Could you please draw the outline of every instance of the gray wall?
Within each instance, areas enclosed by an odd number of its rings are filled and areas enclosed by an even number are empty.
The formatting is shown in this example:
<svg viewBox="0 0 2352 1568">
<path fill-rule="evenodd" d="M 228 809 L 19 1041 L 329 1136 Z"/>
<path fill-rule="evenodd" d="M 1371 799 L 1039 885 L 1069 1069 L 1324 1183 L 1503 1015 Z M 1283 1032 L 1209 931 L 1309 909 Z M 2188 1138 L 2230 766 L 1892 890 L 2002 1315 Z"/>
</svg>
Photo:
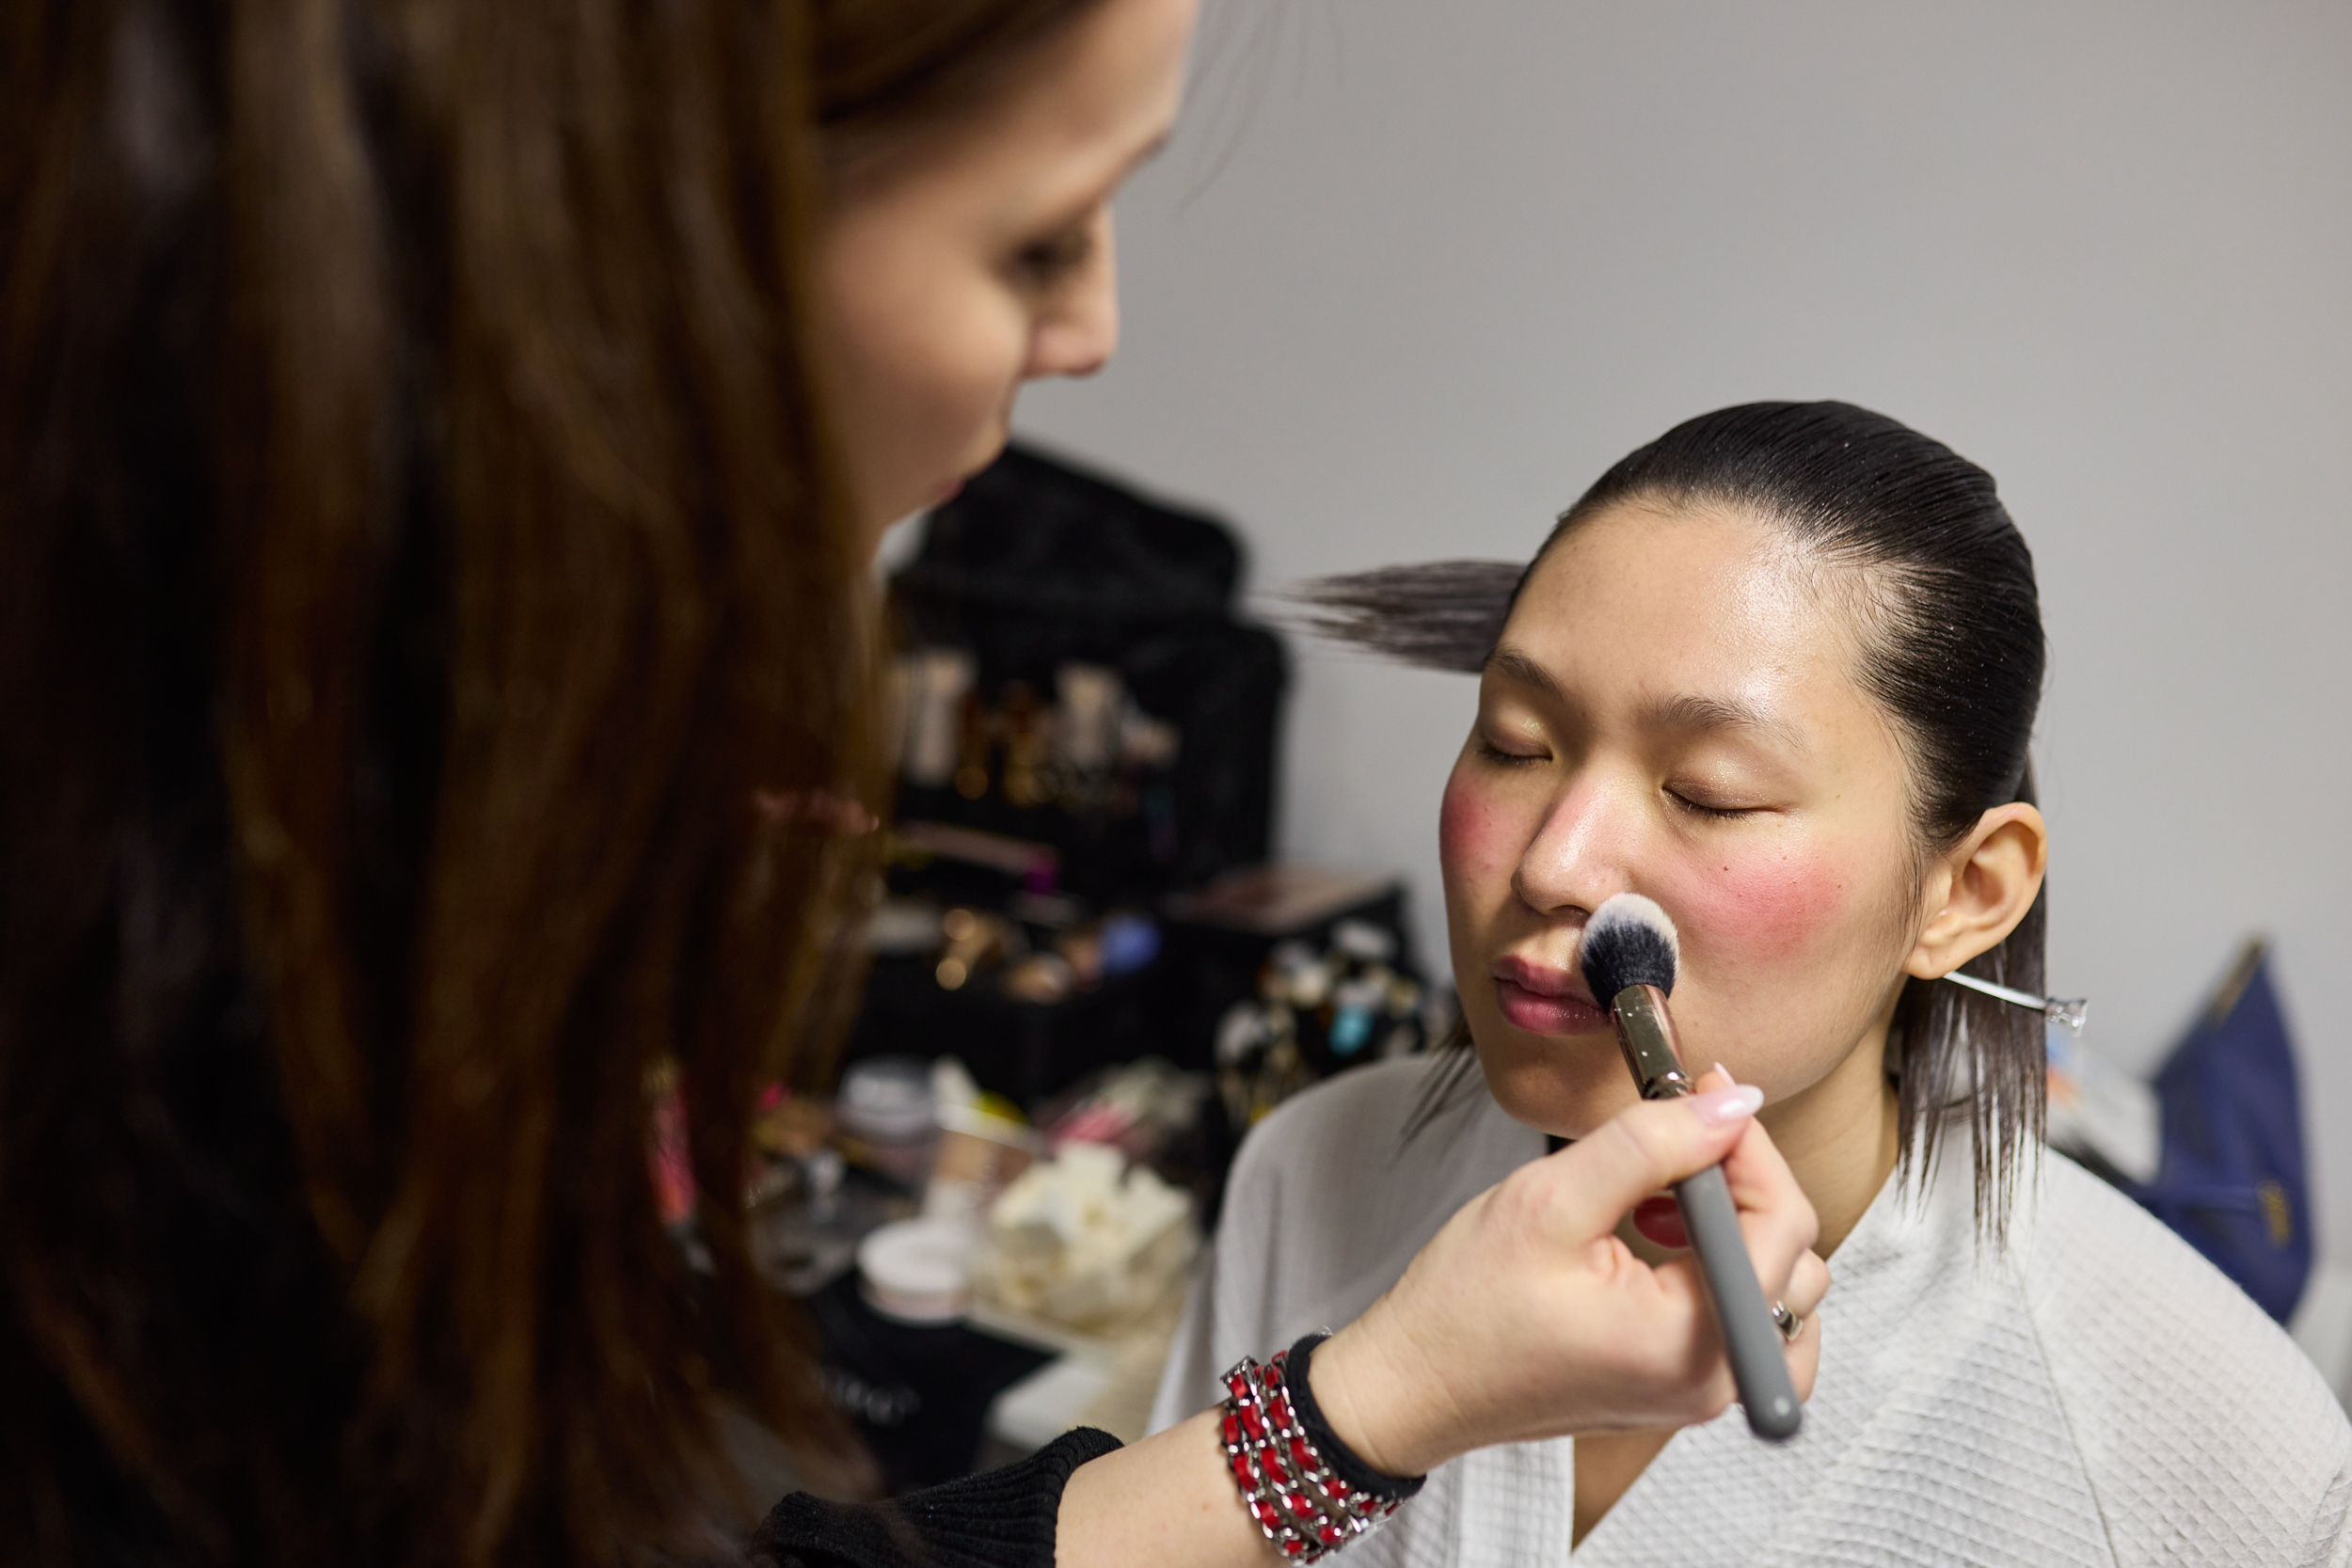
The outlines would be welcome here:
<svg viewBox="0 0 2352 1568">
<path fill-rule="evenodd" d="M 1885 0 L 1232 0 L 1211 14 L 1187 127 L 1120 208 L 1128 327 L 1120 358 L 1099 382 L 1033 394 L 1019 421 L 1027 435 L 1231 515 L 1248 535 L 1260 591 L 1318 572 L 1449 555 L 1525 556 L 1556 511 L 1613 458 L 1689 414 L 1748 398 L 1838 396 L 1895 413 L 1991 467 L 2036 551 L 2055 657 L 2039 749 L 2054 834 L 2053 981 L 2094 1000 L 2093 1038 L 2128 1065 L 2150 1062 L 2249 928 L 2270 929 L 2304 1058 L 2327 1250 L 2352 1261 L 2352 8 L 2341 1 L 2011 0 L 1933 5 Z M 1288 743 L 1283 846 L 1295 856 L 1408 873 L 1428 954 L 1441 955 L 1435 801 L 1472 706 L 1470 683 L 1302 649 Z"/>
</svg>

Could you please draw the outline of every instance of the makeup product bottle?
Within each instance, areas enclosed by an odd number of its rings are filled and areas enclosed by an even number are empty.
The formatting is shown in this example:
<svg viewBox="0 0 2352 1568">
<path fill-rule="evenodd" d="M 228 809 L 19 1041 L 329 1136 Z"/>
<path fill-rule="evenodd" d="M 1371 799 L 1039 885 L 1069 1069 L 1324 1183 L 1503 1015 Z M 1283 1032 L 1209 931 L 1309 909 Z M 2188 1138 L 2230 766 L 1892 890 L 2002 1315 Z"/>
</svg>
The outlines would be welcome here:
<svg viewBox="0 0 2352 1568">
<path fill-rule="evenodd" d="M 907 685 L 907 722 L 901 770 L 908 783 L 927 789 L 944 789 L 952 783 L 958 763 L 965 698 L 975 679 L 976 662 L 968 649 L 930 647 L 916 651 L 903 661 Z"/>
</svg>

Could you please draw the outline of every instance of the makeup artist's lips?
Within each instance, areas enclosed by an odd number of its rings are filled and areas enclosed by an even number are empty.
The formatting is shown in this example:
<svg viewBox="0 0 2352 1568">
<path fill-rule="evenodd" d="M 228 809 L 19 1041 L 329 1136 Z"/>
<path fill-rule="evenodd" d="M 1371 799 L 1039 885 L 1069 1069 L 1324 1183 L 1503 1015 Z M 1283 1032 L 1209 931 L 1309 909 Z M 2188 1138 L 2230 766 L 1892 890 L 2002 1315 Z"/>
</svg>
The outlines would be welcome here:
<svg viewBox="0 0 2352 1568">
<path fill-rule="evenodd" d="M 1609 1025 L 1609 1015 L 1595 1004 L 1582 979 L 1571 972 L 1548 968 L 1514 957 L 1499 960 L 1493 971 L 1500 1008 L 1511 1025 L 1548 1037 L 1587 1033 Z"/>
</svg>

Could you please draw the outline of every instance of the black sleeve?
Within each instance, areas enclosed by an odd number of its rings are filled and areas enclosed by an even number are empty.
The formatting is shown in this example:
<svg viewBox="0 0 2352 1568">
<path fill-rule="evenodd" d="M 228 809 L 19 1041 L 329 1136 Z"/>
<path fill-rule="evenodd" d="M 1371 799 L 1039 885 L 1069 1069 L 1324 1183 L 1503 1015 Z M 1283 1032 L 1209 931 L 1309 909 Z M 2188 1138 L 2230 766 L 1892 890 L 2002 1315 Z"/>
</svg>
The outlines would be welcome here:
<svg viewBox="0 0 2352 1568">
<path fill-rule="evenodd" d="M 796 1492 L 775 1506 L 747 1547 L 753 1568 L 1052 1568 L 1059 1501 L 1068 1478 L 1078 1465 L 1120 1448 L 1119 1440 L 1098 1430 L 1078 1427 L 1015 1464 L 911 1494 L 886 1504 L 858 1505 L 833 1503 Z"/>
</svg>

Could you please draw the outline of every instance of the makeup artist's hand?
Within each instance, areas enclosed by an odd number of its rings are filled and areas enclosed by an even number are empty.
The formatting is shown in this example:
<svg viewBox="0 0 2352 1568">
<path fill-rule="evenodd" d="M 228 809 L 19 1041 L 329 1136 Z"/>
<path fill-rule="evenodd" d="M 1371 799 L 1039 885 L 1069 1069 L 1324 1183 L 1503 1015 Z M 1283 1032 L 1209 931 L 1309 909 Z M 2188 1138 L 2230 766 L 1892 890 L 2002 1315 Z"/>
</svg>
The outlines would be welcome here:
<svg viewBox="0 0 2352 1568">
<path fill-rule="evenodd" d="M 1722 1414 L 1735 1392 L 1694 1259 L 1648 1265 L 1613 1234 L 1619 1223 L 1645 1196 L 1722 1161 L 1761 1285 L 1808 1321 L 1788 1354 L 1799 1394 L 1810 1395 L 1821 1332 L 1812 1317 L 1829 1285 L 1827 1267 L 1809 1250 L 1818 1232 L 1814 1212 L 1753 1114 L 1761 1096 L 1710 1073 L 1696 1099 L 1637 1104 L 1577 1144 L 1524 1167 L 1460 1210 L 1371 1310 L 1314 1351 L 1310 1372 L 1321 1410 L 1339 1436 L 1369 1463 L 1392 1475 L 1418 1474 L 1475 1447 L 1567 1434 L 1679 1427 Z M 1058 1506 L 1056 1562 L 1062 1568 L 1251 1568 L 1273 1560 L 1251 1516 L 1237 1505 L 1215 1409 L 1076 1469 Z"/>
<path fill-rule="evenodd" d="M 1474 1447 L 1570 1434 L 1678 1427 L 1709 1419 L 1727 1409 L 1736 1392 L 1694 1257 L 1654 1265 L 1642 1261 L 1613 1232 L 1636 1203 L 1720 1160 L 1764 1291 L 1807 1321 L 1787 1354 L 1800 1397 L 1810 1397 L 1821 1337 L 1814 1313 L 1829 1286 L 1828 1267 L 1810 1251 L 1819 1228 L 1813 1209 L 1753 1114 L 1761 1095 L 1711 1072 L 1690 1100 L 1637 1103 L 1578 1143 L 1524 1167 L 1463 1208 L 1367 1313 L 1315 1352 L 1311 1373 L 1318 1401 L 1337 1433 L 1383 1472 L 1415 1475 Z"/>
</svg>

